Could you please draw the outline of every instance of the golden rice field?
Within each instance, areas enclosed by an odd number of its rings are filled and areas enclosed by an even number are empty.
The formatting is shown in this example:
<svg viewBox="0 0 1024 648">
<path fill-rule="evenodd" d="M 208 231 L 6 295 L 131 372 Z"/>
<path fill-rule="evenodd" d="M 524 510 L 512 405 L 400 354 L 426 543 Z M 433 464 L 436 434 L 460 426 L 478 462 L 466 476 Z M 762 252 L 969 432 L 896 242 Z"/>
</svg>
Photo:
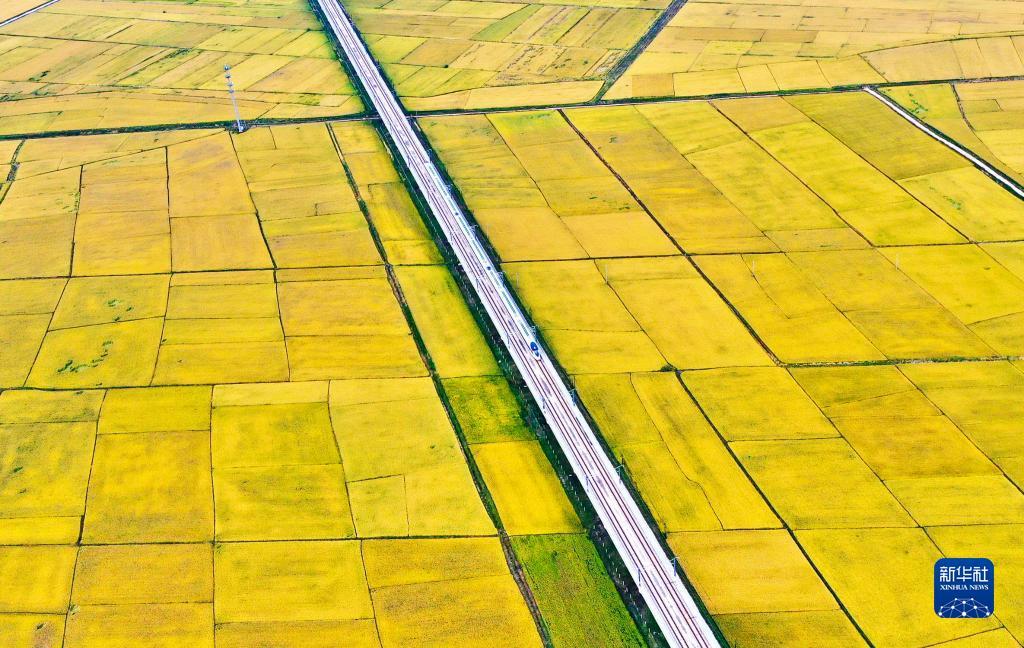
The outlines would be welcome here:
<svg viewBox="0 0 1024 648">
<path fill-rule="evenodd" d="M 0 294 L 0 645 L 16 647 L 173 646 L 261 646 L 576 645 L 593 631 L 611 647 L 644 643 L 583 526 L 372 126 L 363 122 L 256 128 L 241 135 L 201 130 L 41 139 L 11 143 L 3 154 L 17 171 L 0 203 L 3 272 Z"/>
<path fill-rule="evenodd" d="M 1015 646 L 1024 641 L 1024 442 L 1020 439 L 1024 380 L 1024 204 L 866 93 L 848 93 L 433 117 L 419 119 L 527 309 L 725 636 L 735 646 L 899 646 L 954 645 Z M 990 555 L 1007 575 L 999 581 L 997 613 L 985 621 L 939 619 L 931 613 L 933 564 L 941 556 Z M 949 97 L 913 86 L 892 95 L 913 98 L 936 118 L 950 119 Z M 1005 119 L 978 122 L 1019 127 L 1010 83 L 1003 95 L 967 117 L 993 113 L 998 101 Z M 957 84 L 964 97 L 997 92 L 998 84 Z M 1001 131 L 976 131 L 999 150 Z"/>
<path fill-rule="evenodd" d="M 420 121 L 503 261 L 519 261 L 697 254 L 835 251 L 961 243 L 993 243 L 1024 239 L 1024 206 L 962 158 L 925 135 L 865 92 L 762 98 L 425 118 Z"/>
<path fill-rule="evenodd" d="M 877 0 L 843 4 L 826 0 L 742 0 L 734 3 L 720 0 L 689 0 L 607 93 L 605 99 L 660 96 L 700 96 L 726 93 L 763 92 L 880 83 L 1016 76 L 1024 75 L 1024 8 L 1019 3 L 990 0 L 917 1 Z"/>
<path fill-rule="evenodd" d="M 1024 202 L 864 91 L 790 93 L 874 84 L 918 118 L 1024 184 L 1024 7 L 1004 0 L 690 0 L 681 5 L 665 0 L 348 0 L 344 4 L 407 110 L 468 112 L 417 119 L 511 286 L 726 641 L 735 647 L 886 646 L 1013 647 L 1024 640 Z M 0 646 L 7 648 L 425 646 L 656 646 L 636 622 L 589 531 L 593 522 L 501 365 L 374 122 L 356 118 L 366 109 L 307 0 L 63 0 L 0 29 Z M 998 570 L 996 614 L 986 619 L 938 619 L 932 612 L 932 569 L 938 557 L 991 558 Z M 240 134 L 215 126 L 234 119 L 223 76 L 230 64 L 245 120 L 278 120 Z M 693 100 L 491 112 L 487 110 L 658 97 Z M 44 1 L 7 0 L 0 22 Z M 736 93 L 780 93 L 776 96 L 708 99 Z"/>
<path fill-rule="evenodd" d="M 670 0 L 604 0 L 594 3 L 559 0 L 528 2 L 446 0 L 411 3 L 398 0 L 348 0 L 344 3 L 408 110 L 463 109 L 582 102 L 595 98 L 613 67 L 648 30 Z"/>
<path fill-rule="evenodd" d="M 969 83 L 920 85 L 889 87 L 883 91 L 918 118 L 974 152 L 1019 183 L 1024 183 L 1024 96 L 1024 82 L 1018 80 Z"/>
<path fill-rule="evenodd" d="M 231 65 L 242 115 L 245 119 L 341 116 L 359 112 L 363 108 L 309 5 L 301 0 L 238 0 L 234 2 L 169 2 L 158 0 L 64 0 L 0 29 L 0 135 L 85 130 L 118 127 L 231 121 L 234 117 L 224 78 L 224 65 Z"/>
</svg>

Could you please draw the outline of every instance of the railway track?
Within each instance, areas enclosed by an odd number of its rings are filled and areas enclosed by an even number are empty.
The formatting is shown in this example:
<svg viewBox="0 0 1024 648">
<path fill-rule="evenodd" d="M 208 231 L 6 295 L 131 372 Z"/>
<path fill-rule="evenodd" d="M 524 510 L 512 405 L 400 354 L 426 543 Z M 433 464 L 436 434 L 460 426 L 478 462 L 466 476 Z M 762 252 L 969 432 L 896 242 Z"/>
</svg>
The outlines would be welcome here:
<svg viewBox="0 0 1024 648">
<path fill-rule="evenodd" d="M 544 349 L 537 342 L 532 325 L 515 302 L 500 273 L 486 251 L 404 111 L 338 0 L 316 0 L 332 32 L 337 38 L 373 106 L 404 161 L 484 309 L 491 320 L 568 461 L 669 644 L 676 647 L 709 648 L 720 643 L 631 494 Z"/>
</svg>

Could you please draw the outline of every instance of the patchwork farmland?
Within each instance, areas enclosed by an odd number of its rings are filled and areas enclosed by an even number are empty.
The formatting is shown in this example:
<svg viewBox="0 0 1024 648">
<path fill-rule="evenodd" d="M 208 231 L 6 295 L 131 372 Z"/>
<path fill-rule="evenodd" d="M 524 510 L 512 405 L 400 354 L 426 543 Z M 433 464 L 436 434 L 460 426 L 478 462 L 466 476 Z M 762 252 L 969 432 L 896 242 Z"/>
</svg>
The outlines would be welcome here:
<svg viewBox="0 0 1024 648">
<path fill-rule="evenodd" d="M 1015 1 L 815 2 L 708 1 L 511 2 L 479 0 L 33 0 L 0 7 L 0 645 L 21 648 L 383 646 L 1019 646 L 1024 644 L 1024 301 L 1024 5 Z M 959 619 L 937 617 L 933 575 L 939 558 L 989 558 L 996 573 L 994 613 Z M 350 19 L 366 50 L 356 54 L 338 33 L 337 15 Z M 654 546 L 625 543 L 622 525 L 641 525 Z M 581 437 L 610 464 L 606 475 L 585 457 Z M 630 502 L 622 518 L 605 507 L 607 494 Z M 564 403 L 537 376 L 565 387 Z M 456 229 L 441 202 L 469 223 Z"/>
<path fill-rule="evenodd" d="M 857 644 L 860 630 L 878 645 L 925 645 L 976 633 L 976 621 L 952 622 L 926 615 L 897 624 L 892 615 L 913 599 L 927 606 L 932 583 L 918 577 L 945 551 L 991 553 L 1012 544 L 1024 510 L 1020 457 L 1005 444 L 1024 385 L 1022 334 L 1024 205 L 989 178 L 868 95 L 859 93 L 430 118 L 421 122 L 497 254 L 506 274 L 704 600 L 727 636 L 741 645 L 751 637 L 832 636 Z M 895 570 L 899 585 L 885 601 L 858 576 L 880 560 Z M 1013 629 L 1013 611 L 999 617 Z M 970 504 L 982 492 L 983 509 Z"/>
<path fill-rule="evenodd" d="M 6 238 L 3 290 L 4 386 L 0 401 L 4 451 L 2 581 L 3 635 L 16 644 L 127 645 L 156 638 L 170 645 L 249 645 L 265 635 L 282 645 L 379 645 L 508 639 L 531 645 L 578 636 L 583 621 L 625 645 L 637 645 L 640 636 L 496 362 L 373 128 L 361 122 L 256 128 L 241 135 L 202 130 L 30 140 L 16 143 L 18 174 L 4 198 Z M 563 571 L 572 575 L 572 599 L 565 599 Z"/>
</svg>

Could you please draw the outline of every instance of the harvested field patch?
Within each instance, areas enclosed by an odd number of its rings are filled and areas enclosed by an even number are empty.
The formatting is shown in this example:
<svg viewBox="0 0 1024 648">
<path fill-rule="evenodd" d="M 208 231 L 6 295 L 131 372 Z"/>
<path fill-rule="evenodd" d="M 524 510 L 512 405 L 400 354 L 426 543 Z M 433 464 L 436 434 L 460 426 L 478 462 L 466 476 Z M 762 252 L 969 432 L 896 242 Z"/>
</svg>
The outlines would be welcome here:
<svg viewBox="0 0 1024 648">
<path fill-rule="evenodd" d="M 862 85 L 875 83 L 987 78 L 1024 75 L 1019 6 L 992 5 L 982 12 L 979 5 L 953 5 L 926 1 L 910 7 L 895 0 L 847 6 L 816 0 L 801 0 L 783 5 L 765 0 L 738 3 L 715 0 L 690 0 L 656 37 L 605 96 L 609 99 L 664 96 L 697 96 L 722 93 L 769 92 Z"/>
</svg>

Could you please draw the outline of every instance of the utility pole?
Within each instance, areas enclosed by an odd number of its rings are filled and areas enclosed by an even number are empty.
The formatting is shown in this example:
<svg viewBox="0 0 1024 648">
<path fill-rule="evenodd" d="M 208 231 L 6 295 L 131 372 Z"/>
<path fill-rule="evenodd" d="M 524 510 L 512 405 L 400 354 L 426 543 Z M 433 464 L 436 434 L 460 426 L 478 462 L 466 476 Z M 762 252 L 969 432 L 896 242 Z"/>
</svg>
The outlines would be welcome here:
<svg viewBox="0 0 1024 648">
<path fill-rule="evenodd" d="M 242 121 L 239 108 L 236 100 L 230 65 L 225 64 L 224 67 L 228 90 L 235 114 L 236 122 L 238 133 L 244 132 L 245 126 Z"/>
</svg>

